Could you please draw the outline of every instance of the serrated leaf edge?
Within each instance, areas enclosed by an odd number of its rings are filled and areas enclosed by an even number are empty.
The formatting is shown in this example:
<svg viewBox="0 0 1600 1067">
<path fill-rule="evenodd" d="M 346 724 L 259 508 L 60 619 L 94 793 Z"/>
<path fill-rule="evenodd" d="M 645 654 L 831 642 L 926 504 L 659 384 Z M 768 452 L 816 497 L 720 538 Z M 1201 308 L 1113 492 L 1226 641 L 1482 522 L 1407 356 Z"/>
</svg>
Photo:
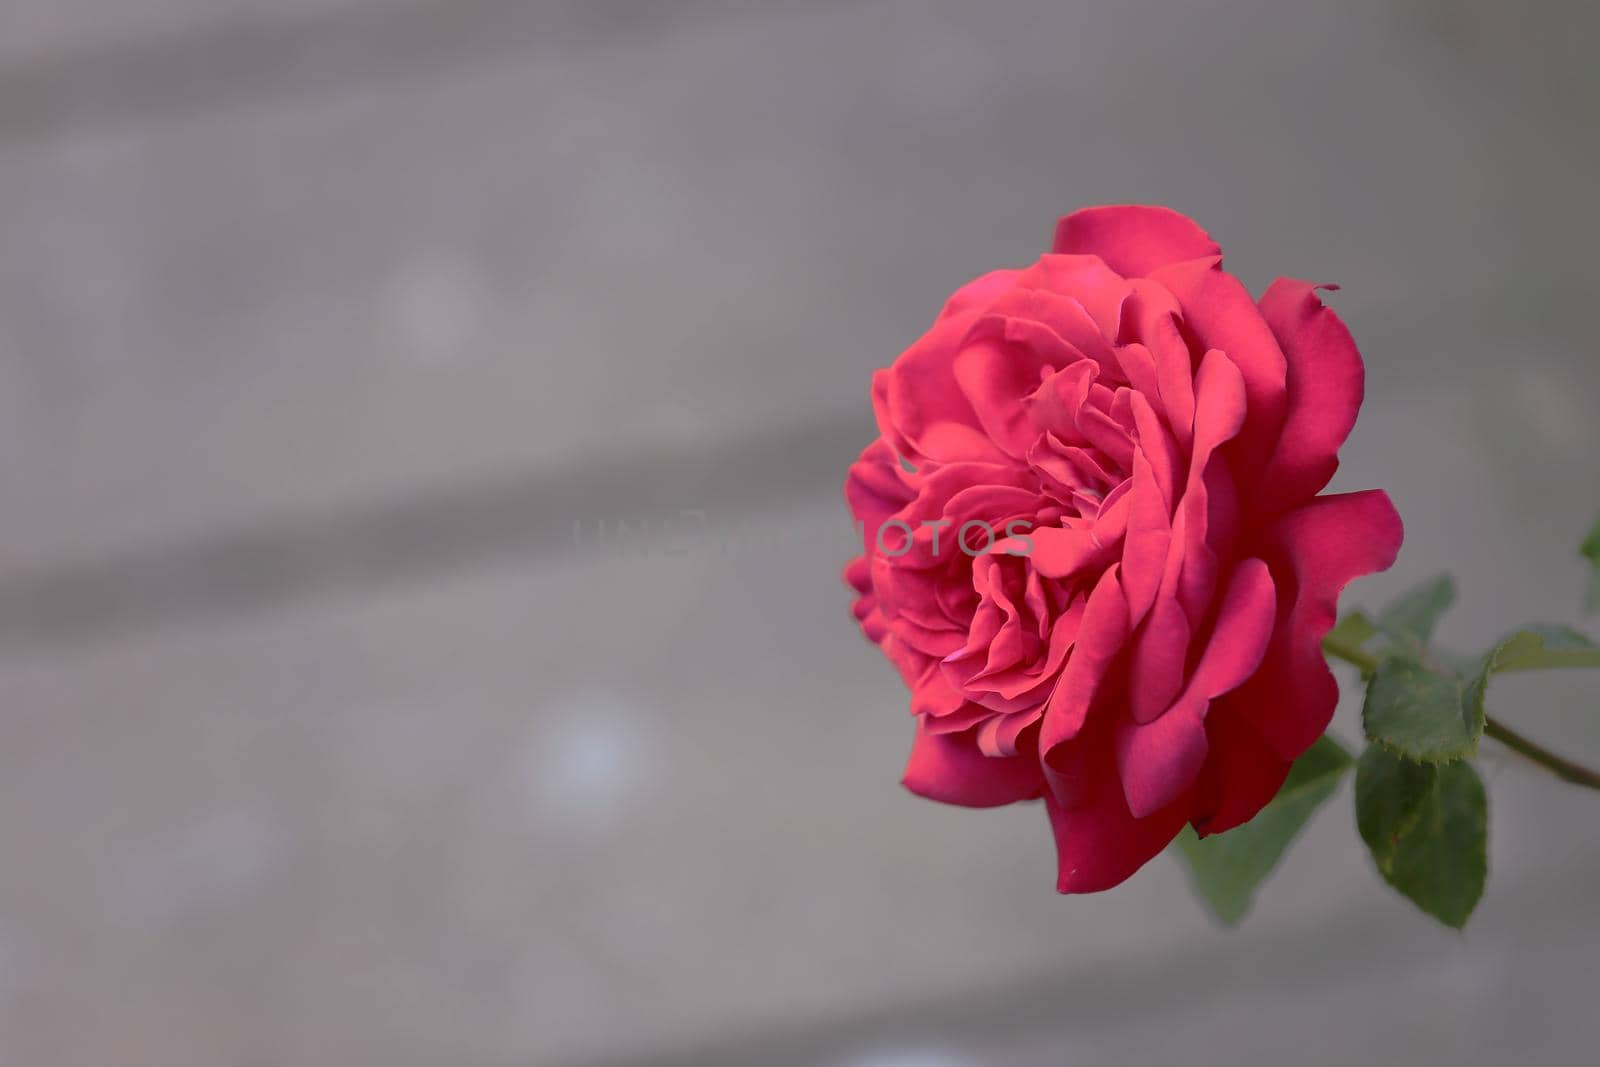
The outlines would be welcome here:
<svg viewBox="0 0 1600 1067">
<path fill-rule="evenodd" d="M 1413 658 L 1416 665 L 1440 678 L 1453 682 L 1457 689 L 1457 702 L 1469 735 L 1468 741 L 1460 747 L 1443 748 L 1432 754 L 1420 754 L 1406 749 L 1387 738 L 1373 732 L 1368 723 L 1368 705 L 1371 689 L 1378 676 L 1377 670 L 1367 681 L 1361 713 L 1363 732 L 1367 740 L 1396 755 L 1414 762 L 1438 766 L 1476 756 L 1486 719 L 1483 698 L 1478 699 L 1476 714 L 1466 703 L 1469 686 L 1455 671 L 1442 671 Z M 1384 660 L 1379 669 L 1393 661 L 1403 657 L 1389 657 Z M 1485 677 L 1483 688 L 1488 684 Z"/>
</svg>

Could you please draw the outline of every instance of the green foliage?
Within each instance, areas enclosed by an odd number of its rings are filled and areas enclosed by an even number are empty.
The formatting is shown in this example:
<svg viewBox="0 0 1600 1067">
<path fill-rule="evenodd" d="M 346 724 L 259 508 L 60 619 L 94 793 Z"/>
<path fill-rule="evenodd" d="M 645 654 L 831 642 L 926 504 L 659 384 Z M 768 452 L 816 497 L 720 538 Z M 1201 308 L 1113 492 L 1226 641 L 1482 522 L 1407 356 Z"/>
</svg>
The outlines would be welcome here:
<svg viewBox="0 0 1600 1067">
<path fill-rule="evenodd" d="M 1424 649 L 1430 642 L 1438 621 L 1453 603 L 1456 597 L 1456 588 L 1453 578 L 1447 574 L 1441 574 L 1407 591 L 1393 601 L 1381 612 L 1376 621 L 1376 628 L 1402 648 Z"/>
<path fill-rule="evenodd" d="M 1590 613 L 1600 608 L 1600 516 L 1597 520 L 1580 547 L 1580 554 L 1592 564 L 1592 576 L 1586 606 Z"/>
<path fill-rule="evenodd" d="M 1381 872 L 1390 870 L 1401 839 L 1415 827 L 1424 802 L 1434 789 L 1438 773 L 1437 765 L 1419 763 L 1404 758 L 1377 744 L 1367 746 L 1357 764 L 1355 794 L 1358 829 Z"/>
<path fill-rule="evenodd" d="M 1383 879 L 1429 914 L 1452 927 L 1462 928 L 1480 898 L 1487 875 L 1487 802 L 1482 783 L 1467 757 L 1474 756 L 1487 722 L 1486 691 L 1492 676 L 1509 671 L 1600 666 L 1600 648 L 1584 634 L 1564 626 L 1529 625 L 1510 634 L 1481 657 L 1464 658 L 1430 645 L 1437 623 L 1454 598 L 1454 584 L 1442 576 L 1406 592 L 1368 624 L 1358 613 L 1334 629 L 1329 651 L 1361 662 L 1369 678 L 1361 716 L 1370 744 L 1357 763 L 1356 788 L 1357 827 Z"/>
<path fill-rule="evenodd" d="M 1330 631 L 1329 652 L 1359 662 L 1369 678 L 1361 717 L 1370 743 L 1356 766 L 1357 827 L 1383 879 L 1427 913 L 1457 929 L 1465 924 L 1482 894 L 1486 877 L 1487 801 L 1481 781 L 1469 761 L 1488 722 L 1485 696 L 1491 677 L 1504 672 L 1575 667 L 1600 667 L 1600 648 L 1582 632 L 1563 626 L 1529 625 L 1512 632 L 1481 657 L 1463 658 L 1430 644 L 1439 619 L 1454 599 L 1454 584 L 1444 575 L 1406 592 L 1371 621 L 1355 612 Z M 1600 558 L 1599 529 L 1592 547 Z"/>
<path fill-rule="evenodd" d="M 1462 692 L 1463 713 L 1469 725 L 1475 722 L 1480 733 L 1487 720 L 1486 692 L 1490 679 L 1496 674 L 1514 671 L 1584 667 L 1600 667 L 1600 649 L 1584 635 L 1567 627 L 1532 625 L 1510 634 L 1483 656 L 1475 668 L 1466 674 Z"/>
<path fill-rule="evenodd" d="M 1325 735 L 1295 762 L 1278 794 L 1249 823 L 1203 839 L 1187 826 L 1176 841 L 1177 852 L 1184 860 L 1192 887 L 1222 924 L 1236 924 L 1249 910 L 1258 886 L 1269 876 L 1288 847 L 1315 811 L 1329 798 L 1352 763 L 1352 756 L 1336 741 Z"/>
<path fill-rule="evenodd" d="M 1568 781 L 1592 785 L 1595 776 L 1521 738 L 1503 724 L 1490 721 L 1484 695 L 1494 675 L 1516 671 L 1600 667 L 1600 645 L 1574 628 L 1556 625 L 1527 625 L 1513 631 L 1482 656 L 1462 656 L 1433 644 L 1435 629 L 1457 595 L 1451 576 L 1442 574 L 1406 591 L 1374 616 L 1356 610 L 1342 617 L 1323 640 L 1328 655 L 1358 666 L 1367 681 L 1361 717 L 1369 743 L 1356 764 L 1356 825 L 1383 880 L 1424 911 L 1452 928 L 1462 929 L 1481 898 L 1487 878 L 1487 797 L 1471 759 L 1485 730 Z M 1221 922 L 1232 925 L 1246 915 L 1255 894 L 1315 810 L 1331 796 L 1351 762 L 1348 752 L 1326 736 L 1295 764 L 1277 796 L 1250 823 L 1204 840 L 1186 828 L 1175 844 L 1194 888 Z M 1588 609 L 1600 610 L 1600 524 L 1598 520 L 1580 549 L 1594 567 Z"/>
<path fill-rule="evenodd" d="M 1363 612 L 1357 610 L 1349 613 L 1339 620 L 1326 636 L 1325 641 L 1330 644 L 1347 646 L 1358 649 L 1379 632 L 1375 623 Z"/>
<path fill-rule="evenodd" d="M 1600 667 L 1600 649 L 1585 635 L 1568 627 L 1529 625 L 1504 638 L 1485 658 L 1485 664 L 1492 673 L 1526 670 L 1594 667 Z"/>
<path fill-rule="evenodd" d="M 1484 726 L 1483 686 L 1487 683 L 1487 672 L 1473 686 L 1464 686 L 1460 677 L 1447 668 L 1436 668 L 1411 657 L 1396 655 L 1383 659 L 1370 679 L 1362 712 L 1363 726 L 1368 738 L 1414 760 L 1431 763 L 1446 762 L 1475 754 Z"/>
<path fill-rule="evenodd" d="M 1443 575 L 1402 595 L 1379 615 L 1372 634 L 1359 638 L 1367 629 L 1358 614 L 1349 617 L 1332 631 L 1359 647 L 1375 636 L 1383 639 L 1375 650 L 1376 666 L 1371 672 L 1363 708 L 1363 726 L 1368 738 L 1417 761 L 1440 763 L 1474 755 L 1486 722 L 1485 692 L 1492 676 L 1511 671 L 1573 667 L 1600 667 L 1600 649 L 1584 634 L 1564 626 L 1528 625 L 1509 635 L 1482 657 L 1466 660 L 1427 645 L 1440 616 L 1454 598 L 1454 583 Z M 1329 646 L 1340 652 L 1337 641 Z"/>
<path fill-rule="evenodd" d="M 1377 745 L 1370 745 L 1357 766 L 1357 825 L 1384 880 L 1424 911 L 1453 928 L 1463 928 L 1482 894 L 1487 875 L 1487 800 L 1480 778 L 1470 763 L 1461 760 L 1437 766 L 1414 763 Z"/>
</svg>

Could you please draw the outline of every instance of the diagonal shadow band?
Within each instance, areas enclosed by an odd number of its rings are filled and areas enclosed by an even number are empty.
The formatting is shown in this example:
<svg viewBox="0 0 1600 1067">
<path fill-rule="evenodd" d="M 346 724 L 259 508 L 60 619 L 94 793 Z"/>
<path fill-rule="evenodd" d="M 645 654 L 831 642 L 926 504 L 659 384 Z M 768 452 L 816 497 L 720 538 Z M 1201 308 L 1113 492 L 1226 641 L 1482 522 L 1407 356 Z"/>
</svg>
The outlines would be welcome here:
<svg viewBox="0 0 1600 1067">
<path fill-rule="evenodd" d="M 837 414 L 749 435 L 581 460 L 556 469 L 472 486 L 446 488 L 367 508 L 215 534 L 113 558 L 0 577 L 0 656 L 13 649 L 97 639 L 132 629 L 253 610 L 287 601 L 346 594 L 435 574 L 502 565 L 572 550 L 574 520 L 659 514 L 693 506 L 728 513 L 750 511 L 796 495 L 822 492 L 841 483 L 846 466 L 874 433 L 870 417 Z"/>
<path fill-rule="evenodd" d="M 1387 959 L 1392 983 L 1397 970 L 1411 980 L 1445 984 L 1459 1000 L 1463 974 L 1506 968 L 1511 958 L 1524 966 L 1539 953 L 1558 953 L 1569 936 L 1570 916 L 1587 904 L 1577 873 L 1592 855 L 1506 892 L 1497 928 L 1478 931 L 1471 954 L 1401 903 L 1376 897 L 1353 901 L 1337 911 L 1288 927 L 1257 922 L 1145 958 L 1114 960 L 1087 966 L 1062 944 L 1062 966 L 954 994 L 897 1005 L 870 1005 L 827 1022 L 784 1024 L 683 1049 L 575 1061 L 586 1067 L 811 1067 L 861 1063 L 1012 1063 L 1016 1052 L 1027 1065 L 1111 1061 L 1110 1049 L 1133 1042 L 1147 1049 L 1171 1046 L 1162 1036 L 1193 1028 L 1193 1019 L 1208 1014 L 1233 1024 L 1273 1020 L 1256 1033 L 1270 1043 L 1291 1043 L 1281 1032 L 1292 1023 L 1274 1016 L 1283 1004 L 1303 1004 L 1313 1014 L 1319 1004 L 1346 1002 L 1373 986 L 1372 960 Z M 1375 1023 L 1367 1038 L 1403 1034 L 1409 1022 L 1402 1013 Z M 1193 1062 L 1241 1062 L 1222 1058 L 1190 1057 Z"/>
</svg>

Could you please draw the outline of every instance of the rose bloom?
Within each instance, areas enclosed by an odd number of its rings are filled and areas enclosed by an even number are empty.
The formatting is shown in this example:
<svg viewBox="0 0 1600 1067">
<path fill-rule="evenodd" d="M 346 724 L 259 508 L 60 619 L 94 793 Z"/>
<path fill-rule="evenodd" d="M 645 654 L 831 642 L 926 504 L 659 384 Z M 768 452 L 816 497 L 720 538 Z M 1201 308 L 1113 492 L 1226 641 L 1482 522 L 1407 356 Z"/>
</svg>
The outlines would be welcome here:
<svg viewBox="0 0 1600 1067">
<path fill-rule="evenodd" d="M 1273 798 L 1293 762 L 1326 730 L 1338 695 L 1320 648 L 1346 582 L 1391 565 L 1403 539 L 1400 518 L 1382 491 L 1321 496 L 1363 398 L 1363 363 L 1348 331 L 1307 282 L 1280 278 L 1258 302 L 1220 264 L 1220 248 L 1189 218 L 1160 206 L 1088 207 L 1059 221 L 1052 251 L 1027 268 L 986 273 L 955 292 L 928 331 L 871 382 L 879 436 L 851 467 L 844 492 L 863 533 L 863 554 L 847 567 L 856 618 L 909 685 L 916 729 L 904 785 L 932 800 L 979 808 L 1042 798 L 1056 838 L 1060 892 L 1092 892 L 1119 884 L 1165 847 L 1186 822 L 1204 836 L 1245 823 Z"/>
</svg>

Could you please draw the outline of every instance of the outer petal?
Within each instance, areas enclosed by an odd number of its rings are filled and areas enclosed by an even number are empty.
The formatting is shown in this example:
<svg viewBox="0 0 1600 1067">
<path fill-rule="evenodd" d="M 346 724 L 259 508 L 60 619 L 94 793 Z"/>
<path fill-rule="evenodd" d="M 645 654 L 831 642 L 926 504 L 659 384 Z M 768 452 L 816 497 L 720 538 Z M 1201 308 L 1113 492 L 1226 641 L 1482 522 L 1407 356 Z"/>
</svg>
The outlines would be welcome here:
<svg viewBox="0 0 1600 1067">
<path fill-rule="evenodd" d="M 1068 296 L 1080 303 L 1098 326 L 1107 341 L 1115 340 L 1120 329 L 1122 303 L 1131 292 L 1131 285 L 1099 257 L 1091 255 L 1068 255 L 1046 254 L 1033 266 L 1019 274 L 1016 280 L 1019 286 L 1041 288 Z"/>
<path fill-rule="evenodd" d="M 1063 805 L 1050 791 L 1044 795 L 1058 850 L 1058 892 L 1083 893 L 1109 889 L 1122 882 L 1167 846 L 1189 817 L 1187 796 L 1142 820 L 1131 815 L 1115 772 L 1115 760 L 1105 737 L 1095 739 L 1095 750 L 1082 759 L 1087 774 L 1082 797 L 1070 807 Z"/>
<path fill-rule="evenodd" d="M 1281 430 L 1286 401 L 1286 361 L 1277 340 L 1256 305 L 1238 279 L 1222 270 L 1216 260 L 1199 259 L 1162 267 L 1151 276 L 1170 290 L 1182 307 L 1184 324 L 1203 349 L 1221 349 L 1243 377 L 1247 402 L 1247 420 L 1239 436 L 1238 450 L 1257 463 L 1264 463 Z"/>
<path fill-rule="evenodd" d="M 1064 217 L 1058 222 L 1052 247 L 1053 252 L 1097 255 L 1113 269 L 1126 277 L 1144 276 L 1166 264 L 1222 254 L 1220 248 L 1193 220 L 1169 208 L 1151 205 L 1109 205 L 1085 208 Z"/>
<path fill-rule="evenodd" d="M 949 316 L 983 309 L 1016 284 L 1016 277 L 1020 272 L 1012 268 L 991 271 L 972 280 L 956 290 L 947 301 L 938 318 L 942 319 Z"/>
<path fill-rule="evenodd" d="M 1116 738 L 1116 752 L 1126 800 L 1132 813 L 1141 818 L 1165 807 L 1191 788 L 1205 764 L 1209 748 L 1206 720 L 1211 701 L 1241 684 L 1258 668 L 1272 632 L 1275 607 L 1274 586 L 1266 564 L 1252 559 L 1237 567 L 1225 595 L 1214 631 L 1180 698 L 1153 720 L 1136 720 L 1120 725 Z"/>
<path fill-rule="evenodd" d="M 875 549 L 875 542 L 884 523 L 914 499 L 916 494 L 902 479 L 898 463 L 891 447 L 880 437 L 867 447 L 849 469 L 844 492 L 849 507 L 860 528 L 864 553 L 871 554 Z"/>
<path fill-rule="evenodd" d="M 1262 315 L 1278 339 L 1287 360 L 1287 408 L 1282 433 L 1264 473 L 1257 505 L 1268 511 L 1284 510 L 1312 497 L 1327 485 L 1338 465 L 1337 452 L 1353 426 L 1364 395 L 1364 367 L 1354 341 L 1337 315 L 1320 301 L 1312 284 L 1282 277 L 1272 284 L 1259 302 Z"/>
<path fill-rule="evenodd" d="M 926 458 L 944 462 L 972 459 L 1005 460 L 1005 454 L 993 444 L 954 376 L 953 364 L 965 338 L 976 320 L 976 313 L 957 313 L 942 318 L 895 360 L 891 367 L 874 377 L 874 408 L 882 434 L 915 464 Z"/>
<path fill-rule="evenodd" d="M 1402 522 L 1385 492 L 1372 491 L 1319 497 L 1275 521 L 1259 550 L 1273 571 L 1278 597 L 1277 619 L 1267 653 L 1255 675 L 1231 696 L 1229 702 L 1281 759 L 1293 760 L 1303 753 L 1327 728 L 1339 693 L 1321 649 L 1321 641 L 1334 622 L 1339 592 L 1353 578 L 1387 569 L 1397 556 L 1403 537 Z"/>
<path fill-rule="evenodd" d="M 1118 733 L 1116 755 L 1124 797 L 1132 816 L 1145 818 L 1168 806 L 1189 790 L 1200 774 L 1208 753 L 1208 742 L 1202 712 L 1206 706 L 1183 701 L 1147 725 L 1126 725 Z"/>
<path fill-rule="evenodd" d="M 911 710 L 919 716 L 927 716 L 932 719 L 951 716 L 961 711 L 966 701 L 947 681 L 938 661 L 933 661 L 912 687 Z M 931 721 L 929 725 L 936 728 L 941 724 Z"/>
<path fill-rule="evenodd" d="M 1213 702 L 1206 721 L 1210 755 L 1197 788 L 1192 823 L 1201 836 L 1222 832 L 1247 822 L 1275 797 L 1290 770 L 1293 762 L 1280 756 L 1265 743 L 1233 705 L 1231 696 L 1225 696 Z"/>
<path fill-rule="evenodd" d="M 1258 669 L 1273 633 L 1276 607 L 1274 583 L 1268 566 L 1259 559 L 1250 559 L 1236 567 L 1223 598 L 1211 639 L 1189 678 L 1186 695 L 1196 698 L 1214 699 L 1240 686 Z"/>
<path fill-rule="evenodd" d="M 919 717 L 915 740 L 902 783 L 910 791 L 926 798 L 954 805 L 978 808 L 1000 806 L 1040 796 L 1045 788 L 1037 757 L 1031 751 L 1012 757 L 990 757 L 979 753 L 974 731 L 939 734 L 930 732 Z"/>
</svg>

